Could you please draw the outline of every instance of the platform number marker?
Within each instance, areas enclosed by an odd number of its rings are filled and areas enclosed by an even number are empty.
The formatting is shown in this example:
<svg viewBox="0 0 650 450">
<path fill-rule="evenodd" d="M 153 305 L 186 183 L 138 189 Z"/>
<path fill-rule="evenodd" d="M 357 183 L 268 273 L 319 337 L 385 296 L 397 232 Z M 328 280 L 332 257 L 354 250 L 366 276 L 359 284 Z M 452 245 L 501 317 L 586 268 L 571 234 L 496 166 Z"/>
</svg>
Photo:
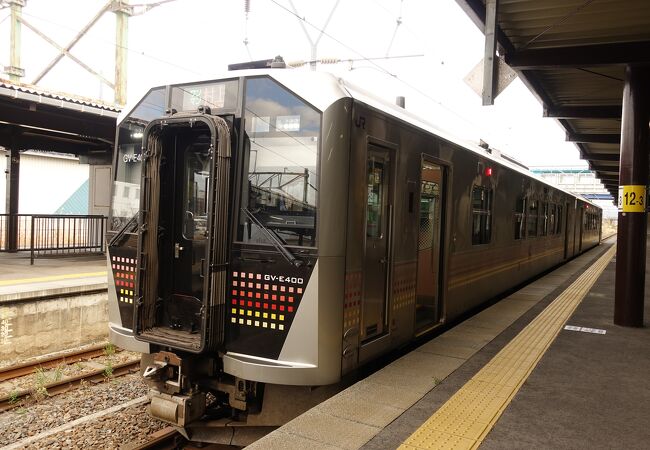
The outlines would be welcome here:
<svg viewBox="0 0 650 450">
<path fill-rule="evenodd" d="M 619 186 L 618 199 L 618 210 L 624 213 L 631 212 L 645 212 L 646 202 L 646 186 L 642 185 L 627 185 L 623 186 Z"/>
</svg>

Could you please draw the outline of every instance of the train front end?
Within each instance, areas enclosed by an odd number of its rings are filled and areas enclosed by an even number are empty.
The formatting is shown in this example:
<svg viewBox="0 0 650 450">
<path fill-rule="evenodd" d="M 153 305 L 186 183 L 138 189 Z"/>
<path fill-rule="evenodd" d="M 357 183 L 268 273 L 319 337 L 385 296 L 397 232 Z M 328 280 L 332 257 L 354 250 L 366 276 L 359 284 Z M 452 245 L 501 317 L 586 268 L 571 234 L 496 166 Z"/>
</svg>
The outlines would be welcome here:
<svg viewBox="0 0 650 450">
<path fill-rule="evenodd" d="M 150 386 L 151 415 L 182 428 L 206 414 L 256 413 L 262 406 L 266 384 L 315 386 L 337 382 L 341 372 L 341 304 L 330 299 L 343 297 L 345 189 L 338 187 L 325 197 L 320 181 L 326 173 L 336 174 L 342 186 L 347 185 L 346 156 L 342 143 L 346 131 L 345 106 L 329 108 L 336 100 L 345 97 L 332 79 L 284 74 L 280 77 L 259 74 L 222 80 L 152 89 L 119 124 L 110 224 L 107 236 L 110 271 L 109 307 L 111 340 L 122 347 L 146 353 L 144 375 Z M 326 226 L 321 214 L 342 219 Z M 320 85 L 314 104 L 304 99 Z M 322 157 L 322 148 L 330 148 L 329 158 Z M 330 132 L 323 138 L 326 125 Z"/>
</svg>

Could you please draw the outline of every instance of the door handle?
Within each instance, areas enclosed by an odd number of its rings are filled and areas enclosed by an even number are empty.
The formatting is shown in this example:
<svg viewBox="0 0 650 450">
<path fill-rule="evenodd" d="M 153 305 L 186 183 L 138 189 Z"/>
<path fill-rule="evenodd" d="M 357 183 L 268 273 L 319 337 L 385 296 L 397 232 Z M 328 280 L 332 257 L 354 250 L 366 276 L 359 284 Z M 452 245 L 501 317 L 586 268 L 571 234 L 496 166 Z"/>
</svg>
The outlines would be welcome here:
<svg viewBox="0 0 650 450">
<path fill-rule="evenodd" d="M 184 247 L 180 246 L 180 244 L 179 243 L 175 243 L 174 248 L 174 257 L 175 259 L 179 259 L 180 255 L 180 252 L 183 251 Z"/>
</svg>

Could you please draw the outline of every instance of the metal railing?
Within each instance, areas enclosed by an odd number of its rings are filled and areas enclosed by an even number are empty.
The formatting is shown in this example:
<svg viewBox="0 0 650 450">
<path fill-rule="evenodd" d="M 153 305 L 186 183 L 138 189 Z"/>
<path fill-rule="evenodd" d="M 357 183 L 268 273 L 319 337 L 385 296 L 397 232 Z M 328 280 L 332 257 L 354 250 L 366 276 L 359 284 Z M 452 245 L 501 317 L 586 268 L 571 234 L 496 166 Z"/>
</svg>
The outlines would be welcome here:
<svg viewBox="0 0 650 450">
<path fill-rule="evenodd" d="M 95 253 L 101 254 L 105 252 L 105 246 L 104 237 L 107 217 L 100 215 L 15 215 L 1 214 L 0 219 L 0 251 L 30 251 L 31 265 L 35 258 L 39 256 L 71 255 Z M 11 232 L 16 230 L 15 238 L 11 236 Z"/>
<path fill-rule="evenodd" d="M 31 246 L 31 233 L 32 215 L 26 214 L 0 214 L 0 252 L 30 250 Z M 12 236 L 15 241 L 12 243 Z"/>
</svg>

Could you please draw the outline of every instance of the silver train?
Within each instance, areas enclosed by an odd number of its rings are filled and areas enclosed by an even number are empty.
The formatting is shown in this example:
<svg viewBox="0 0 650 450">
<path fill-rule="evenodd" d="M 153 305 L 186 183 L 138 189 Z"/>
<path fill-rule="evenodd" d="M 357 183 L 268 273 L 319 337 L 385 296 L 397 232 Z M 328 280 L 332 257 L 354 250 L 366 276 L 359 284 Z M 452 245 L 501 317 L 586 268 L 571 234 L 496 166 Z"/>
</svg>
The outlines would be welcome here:
<svg viewBox="0 0 650 450">
<path fill-rule="evenodd" d="M 398 107 L 383 102 L 343 80 L 325 73 L 273 69 L 235 72 L 222 79 L 153 88 L 119 119 L 110 222 L 108 236 L 110 338 L 117 346 L 145 353 L 145 376 L 151 385 L 151 415 L 185 428 L 209 413 L 234 415 L 248 424 L 275 425 L 296 415 L 284 407 L 315 386 L 330 385 L 371 360 L 426 333 L 601 242 L 601 210 L 591 202 L 543 182 L 513 162 L 488 150 L 461 143 Z"/>
</svg>

